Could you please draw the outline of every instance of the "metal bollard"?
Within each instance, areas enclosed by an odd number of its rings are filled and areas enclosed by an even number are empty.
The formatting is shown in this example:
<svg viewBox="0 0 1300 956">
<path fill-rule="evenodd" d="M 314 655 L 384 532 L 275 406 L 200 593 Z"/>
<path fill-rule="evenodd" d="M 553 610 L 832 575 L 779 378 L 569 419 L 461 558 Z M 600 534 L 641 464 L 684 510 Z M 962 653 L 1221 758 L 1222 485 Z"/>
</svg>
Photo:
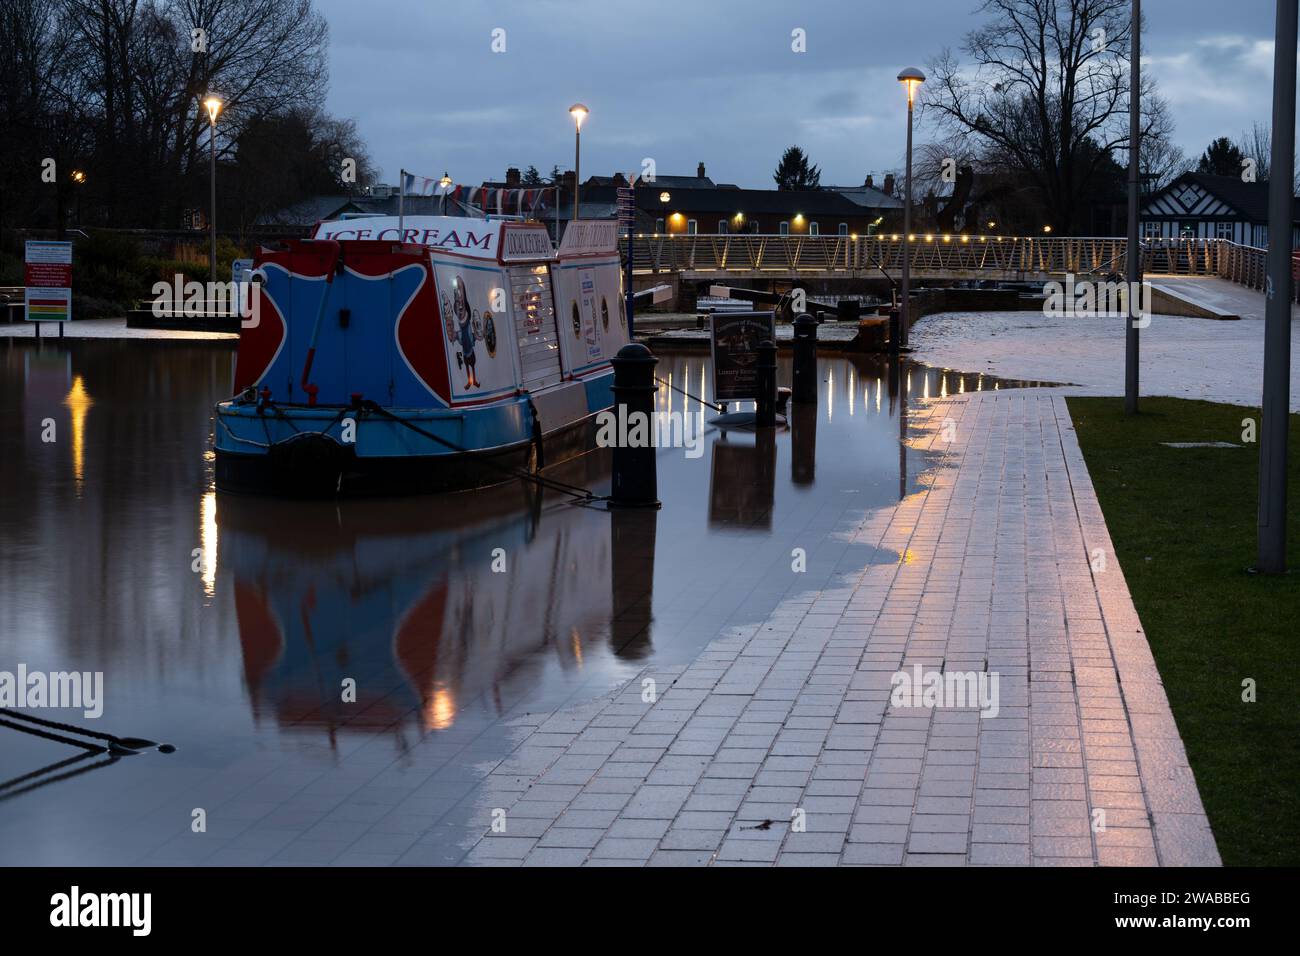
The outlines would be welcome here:
<svg viewBox="0 0 1300 956">
<path fill-rule="evenodd" d="M 630 422 L 637 413 L 644 417 L 648 437 L 651 428 L 654 396 L 657 390 L 654 380 L 654 370 L 658 360 L 645 345 L 632 343 L 622 347 L 611 362 L 614 372 L 614 383 L 611 387 L 614 397 L 614 406 L 609 412 Z M 626 447 L 621 443 L 615 443 L 613 451 L 610 507 L 661 507 L 657 497 L 656 450 L 647 440 L 645 447 Z"/>
<path fill-rule="evenodd" d="M 776 345 L 770 340 L 764 340 L 758 345 L 757 376 L 758 395 L 756 401 L 756 419 L 755 423 L 757 427 L 774 427 L 777 389 L 776 382 Z"/>
<path fill-rule="evenodd" d="M 818 396 L 817 361 L 816 355 L 818 322 L 809 315 L 803 313 L 794 322 L 792 393 L 793 402 L 803 404 L 816 404 Z"/>
<path fill-rule="evenodd" d="M 889 315 L 889 350 L 891 354 L 898 354 L 900 350 L 901 340 L 901 311 L 896 307 L 890 310 Z"/>
</svg>

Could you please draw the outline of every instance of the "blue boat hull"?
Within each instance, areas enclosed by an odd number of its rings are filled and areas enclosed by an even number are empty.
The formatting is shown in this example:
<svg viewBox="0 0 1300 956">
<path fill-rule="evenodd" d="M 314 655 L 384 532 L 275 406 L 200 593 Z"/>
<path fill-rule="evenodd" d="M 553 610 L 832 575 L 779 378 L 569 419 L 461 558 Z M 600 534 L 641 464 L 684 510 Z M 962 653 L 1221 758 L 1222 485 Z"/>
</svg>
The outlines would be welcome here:
<svg viewBox="0 0 1300 956">
<path fill-rule="evenodd" d="M 299 497 L 319 497 L 446 493 L 498 484 L 583 454 L 596 447 L 596 414 L 612 403 L 609 384 L 613 374 L 607 371 L 582 383 L 570 383 L 570 408 L 580 392 L 586 407 L 548 422 L 546 413 L 534 413 L 539 404 L 546 409 L 546 393 L 520 397 L 478 408 L 422 409 L 283 406 L 234 400 L 216 406 L 216 486 L 223 492 Z"/>
</svg>

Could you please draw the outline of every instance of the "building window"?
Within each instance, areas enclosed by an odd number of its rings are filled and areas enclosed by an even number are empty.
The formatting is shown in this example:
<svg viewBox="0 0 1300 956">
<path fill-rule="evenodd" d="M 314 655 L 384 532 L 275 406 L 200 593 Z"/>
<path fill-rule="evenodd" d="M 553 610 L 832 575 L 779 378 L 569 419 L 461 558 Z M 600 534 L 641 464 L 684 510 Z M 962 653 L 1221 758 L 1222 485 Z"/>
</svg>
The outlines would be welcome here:
<svg viewBox="0 0 1300 956">
<path fill-rule="evenodd" d="M 717 230 L 718 234 L 728 234 L 728 222 L 725 218 L 718 221 L 718 226 Z"/>
<path fill-rule="evenodd" d="M 838 236 L 846 236 L 849 234 L 848 225 L 847 223 L 842 222 L 838 224 Z"/>
<path fill-rule="evenodd" d="M 1161 223 L 1157 221 L 1144 221 L 1142 224 L 1142 234 L 1144 238 L 1149 239 L 1159 238 L 1161 234 Z"/>
<path fill-rule="evenodd" d="M 1221 239 L 1232 240 L 1234 235 L 1234 223 L 1230 221 L 1219 221 L 1215 223 L 1215 239 Z"/>
<path fill-rule="evenodd" d="M 697 234 L 698 230 L 698 224 L 696 219 L 689 219 L 687 222 L 687 226 L 686 233 L 692 235 Z"/>
<path fill-rule="evenodd" d="M 661 218 L 656 218 L 654 230 L 656 234 L 662 234 L 665 230 L 665 220 Z"/>
<path fill-rule="evenodd" d="M 810 223 L 809 228 L 809 234 L 812 236 L 820 236 L 820 230 L 819 223 L 814 221 Z"/>
<path fill-rule="evenodd" d="M 781 221 L 779 225 L 779 234 L 784 236 L 790 234 L 790 225 L 789 221 Z"/>
</svg>

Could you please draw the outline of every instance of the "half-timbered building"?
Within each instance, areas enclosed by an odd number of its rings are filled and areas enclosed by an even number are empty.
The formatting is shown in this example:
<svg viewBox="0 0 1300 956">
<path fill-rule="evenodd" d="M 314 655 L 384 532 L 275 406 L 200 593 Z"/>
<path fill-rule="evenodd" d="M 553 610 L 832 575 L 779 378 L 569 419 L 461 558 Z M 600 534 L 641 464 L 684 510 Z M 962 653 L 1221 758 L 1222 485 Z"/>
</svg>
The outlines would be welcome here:
<svg viewBox="0 0 1300 956">
<path fill-rule="evenodd" d="M 1192 173 L 1186 173 L 1143 199 L 1141 225 L 1143 238 L 1195 238 L 1224 239 L 1243 245 L 1264 248 L 1268 241 L 1268 182 L 1243 182 L 1239 177 Z M 1293 202 L 1291 246 L 1300 249 L 1300 202 Z"/>
</svg>

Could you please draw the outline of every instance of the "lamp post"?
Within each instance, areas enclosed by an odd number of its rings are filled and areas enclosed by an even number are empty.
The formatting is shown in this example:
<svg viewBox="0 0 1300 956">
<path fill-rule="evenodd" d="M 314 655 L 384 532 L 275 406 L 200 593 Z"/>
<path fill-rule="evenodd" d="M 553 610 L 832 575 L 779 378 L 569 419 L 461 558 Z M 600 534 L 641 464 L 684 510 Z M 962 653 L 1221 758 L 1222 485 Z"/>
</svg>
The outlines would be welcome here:
<svg viewBox="0 0 1300 956">
<path fill-rule="evenodd" d="M 217 118 L 223 106 L 222 100 L 214 94 L 210 94 L 202 101 L 210 121 L 210 213 L 209 217 L 210 237 L 210 255 L 209 282 L 216 282 L 216 246 L 217 242 L 216 225 L 216 128 Z"/>
<path fill-rule="evenodd" d="M 905 85 L 907 93 L 907 116 L 905 208 L 904 213 L 904 250 L 901 286 L 901 315 L 899 339 L 900 348 L 907 346 L 910 318 L 910 257 L 911 235 L 913 113 L 915 90 L 925 79 L 925 75 L 918 68 L 910 67 L 899 72 L 897 79 Z"/>
<path fill-rule="evenodd" d="M 1261 440 L 1259 467 L 1258 539 L 1256 571 L 1267 574 L 1280 574 L 1286 571 L 1287 484 L 1291 333 L 1292 274 L 1291 270 L 1292 182 L 1283 172 L 1293 167 L 1295 148 L 1297 50 L 1297 0 L 1277 0 L 1276 9 L 1271 170 L 1269 189 L 1269 210 Z"/>
<path fill-rule="evenodd" d="M 588 110 L 582 103 L 577 103 L 569 108 L 570 115 L 574 118 L 575 126 L 575 150 L 573 220 L 579 219 L 580 209 L 580 135 L 582 123 L 589 114 Z"/>
<path fill-rule="evenodd" d="M 1140 340 L 1136 300 L 1141 280 L 1141 263 L 1139 241 L 1139 177 L 1140 155 L 1140 31 L 1141 17 L 1140 0 L 1132 0 L 1131 21 L 1128 198 L 1126 256 L 1126 280 L 1128 284 L 1125 350 L 1125 413 L 1129 415 L 1138 414 Z"/>
<path fill-rule="evenodd" d="M 441 196 L 440 214 L 445 216 L 445 204 L 447 191 L 452 184 L 449 174 L 445 171 L 443 176 L 439 181 Z"/>
<path fill-rule="evenodd" d="M 70 177 L 74 185 L 77 197 L 76 210 L 76 225 L 80 227 L 81 199 L 81 188 L 86 181 L 86 175 L 84 171 L 77 169 L 72 172 Z"/>
</svg>

